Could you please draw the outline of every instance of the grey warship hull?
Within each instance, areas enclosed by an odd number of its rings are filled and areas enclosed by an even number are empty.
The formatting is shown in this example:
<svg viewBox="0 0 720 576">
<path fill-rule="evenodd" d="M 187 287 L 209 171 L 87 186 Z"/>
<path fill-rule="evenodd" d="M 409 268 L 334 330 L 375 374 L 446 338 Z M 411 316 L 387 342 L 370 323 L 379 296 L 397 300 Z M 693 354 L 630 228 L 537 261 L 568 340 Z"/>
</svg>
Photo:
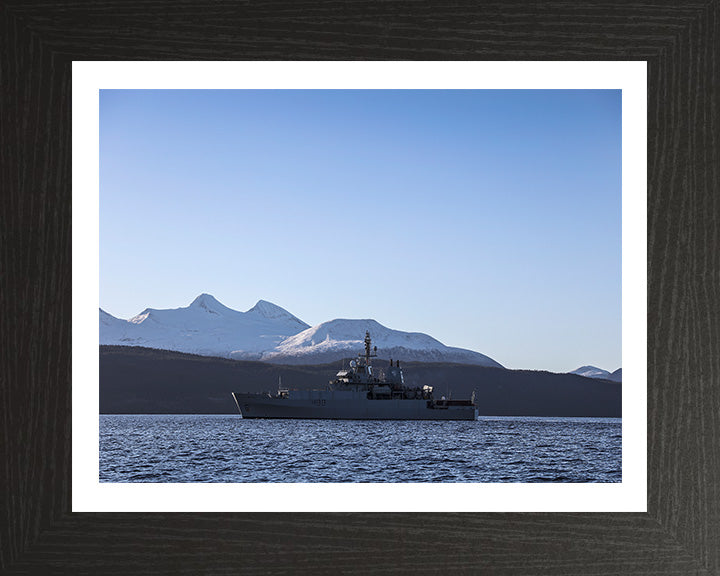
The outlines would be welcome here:
<svg viewBox="0 0 720 576">
<path fill-rule="evenodd" d="M 365 355 L 359 354 L 357 361 L 351 361 L 349 369 L 340 371 L 325 390 L 290 390 L 279 387 L 277 394 L 233 393 L 233 397 L 243 418 L 283 419 L 424 420 L 477 420 L 478 410 L 474 402 L 474 397 L 468 400 L 434 399 L 432 386 L 410 388 L 405 386 L 401 366 L 390 359 L 390 366 L 376 376 L 369 360 L 376 355 L 371 350 L 370 335 L 366 332 L 365 341 Z"/>
<path fill-rule="evenodd" d="M 369 399 L 365 397 L 348 397 L 347 392 L 321 391 L 308 391 L 299 398 L 278 398 L 261 394 L 232 393 L 238 408 L 244 418 L 309 419 L 402 420 L 477 420 L 478 412 L 475 406 L 452 405 L 442 406 L 434 405 L 429 401 L 421 399 Z"/>
</svg>

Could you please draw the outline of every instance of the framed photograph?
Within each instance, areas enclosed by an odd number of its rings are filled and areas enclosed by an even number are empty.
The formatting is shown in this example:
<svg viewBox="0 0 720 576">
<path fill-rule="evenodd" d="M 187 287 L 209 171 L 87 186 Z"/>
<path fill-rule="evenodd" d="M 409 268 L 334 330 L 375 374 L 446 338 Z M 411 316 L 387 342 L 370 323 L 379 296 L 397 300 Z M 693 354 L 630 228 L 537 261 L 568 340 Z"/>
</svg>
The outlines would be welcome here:
<svg viewBox="0 0 720 576">
<path fill-rule="evenodd" d="M 0 568 L 7 573 L 217 573 L 229 571 L 271 573 L 429 573 L 446 571 L 518 574 L 718 573 L 720 566 L 717 529 L 720 503 L 713 491 L 718 475 L 717 382 L 714 348 L 715 206 L 718 107 L 711 41 L 718 31 L 717 3 L 675 6 L 547 7 L 452 8 L 385 14 L 385 9 L 306 7 L 299 32 L 292 12 L 257 6 L 179 7 L 166 27 L 168 14 L 153 4 L 119 12 L 108 6 L 92 10 L 62 3 L 51 7 L 12 5 L 2 10 L 3 77 L 14 79 L 2 90 L 3 185 L 10 201 L 3 223 L 7 280 L 3 295 L 6 350 L 2 449 L 5 520 L 0 528 Z M 220 482 L 102 481 L 98 388 L 87 387 L 98 376 L 98 283 L 102 283 L 98 228 L 103 216 L 97 194 L 103 147 L 77 148 L 88 134 L 101 137 L 102 99 L 124 90 L 198 90 L 202 91 L 317 90 L 376 90 L 444 91 L 525 90 L 622 90 L 622 216 L 622 362 L 623 372 L 620 482 L 601 477 L 544 482 L 461 480 L 341 482 Z M 462 410 L 463 400 L 418 389 L 393 385 L 394 363 L 365 392 L 379 403 L 385 391 L 399 401 L 422 401 L 436 410 Z M 338 371 L 340 381 L 366 366 L 361 362 Z M 139 213 L 138 218 L 178 217 L 170 205 L 162 216 Z M 426 35 L 422 42 L 403 36 L 410 28 Z M 146 102 L 114 101 L 121 106 L 146 106 Z M 503 73 L 504 85 L 483 85 Z M 201 296 L 196 305 L 224 305 Z M 377 352 L 367 343 L 365 362 Z M 220 103 L 200 102 L 208 111 Z"/>
<path fill-rule="evenodd" d="M 83 212 L 74 228 L 74 291 L 86 305 L 74 308 L 74 357 L 92 357 L 98 346 L 97 284 L 100 289 L 100 367 L 90 360 L 74 376 L 74 502 L 75 511 L 645 511 L 645 477 L 645 353 L 645 63 L 439 62 L 132 63 L 74 62 L 73 67 L 74 202 Z M 626 388 L 607 371 L 582 366 L 594 355 L 619 368 L 622 354 Z M 241 293 L 273 295 L 242 313 L 235 303 Z M 181 300 L 165 308 L 138 303 L 149 293 L 164 302 L 175 289 Z M 125 321 L 116 311 L 132 302 L 141 313 Z M 204 291 L 227 289 L 233 308 Z M 275 303 L 293 302 L 311 312 L 296 315 Z M 155 484 L 181 483 L 164 500 Z M 451 347 L 412 326 L 443 333 Z M 302 322 L 313 312 L 325 321 Z M 87 165 L 98 157 L 99 175 Z M 456 346 L 461 333 L 469 344 Z M 392 329 L 404 321 L 410 330 Z"/>
</svg>

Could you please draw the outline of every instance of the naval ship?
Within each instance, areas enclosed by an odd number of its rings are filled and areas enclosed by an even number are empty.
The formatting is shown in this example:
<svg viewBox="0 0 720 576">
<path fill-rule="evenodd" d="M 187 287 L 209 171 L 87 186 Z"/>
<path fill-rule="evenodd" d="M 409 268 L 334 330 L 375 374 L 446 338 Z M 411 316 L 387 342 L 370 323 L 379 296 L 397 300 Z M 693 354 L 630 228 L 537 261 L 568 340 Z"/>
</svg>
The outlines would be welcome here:
<svg viewBox="0 0 720 576">
<path fill-rule="evenodd" d="M 316 419 L 405 420 L 476 420 L 478 416 L 474 392 L 470 400 L 435 399 L 432 386 L 406 387 L 399 361 L 390 360 L 390 366 L 375 374 L 370 359 L 377 357 L 377 347 L 372 347 L 370 333 L 366 332 L 364 353 L 359 353 L 357 359 L 350 362 L 349 369 L 340 370 L 326 388 L 321 390 L 292 390 L 279 386 L 277 393 L 233 393 L 234 400 L 243 418 Z"/>
</svg>

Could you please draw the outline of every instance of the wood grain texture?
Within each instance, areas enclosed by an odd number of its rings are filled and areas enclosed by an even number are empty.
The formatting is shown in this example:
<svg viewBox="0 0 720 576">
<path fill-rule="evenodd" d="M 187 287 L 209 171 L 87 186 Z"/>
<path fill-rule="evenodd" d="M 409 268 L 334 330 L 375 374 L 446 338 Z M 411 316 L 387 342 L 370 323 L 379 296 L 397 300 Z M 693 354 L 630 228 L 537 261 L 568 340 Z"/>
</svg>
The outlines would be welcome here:
<svg viewBox="0 0 720 576">
<path fill-rule="evenodd" d="M 333 2 L 150 0 L 12 2 L 0 4 L 0 255 L 0 571 L 5 574 L 337 574 L 394 573 L 433 574 L 720 574 L 720 253 L 718 244 L 720 178 L 718 1 L 460 2 Z M 71 283 L 71 60 L 76 59 L 433 59 L 648 59 L 649 86 L 648 115 L 648 514 L 74 514 L 70 513 Z"/>
</svg>

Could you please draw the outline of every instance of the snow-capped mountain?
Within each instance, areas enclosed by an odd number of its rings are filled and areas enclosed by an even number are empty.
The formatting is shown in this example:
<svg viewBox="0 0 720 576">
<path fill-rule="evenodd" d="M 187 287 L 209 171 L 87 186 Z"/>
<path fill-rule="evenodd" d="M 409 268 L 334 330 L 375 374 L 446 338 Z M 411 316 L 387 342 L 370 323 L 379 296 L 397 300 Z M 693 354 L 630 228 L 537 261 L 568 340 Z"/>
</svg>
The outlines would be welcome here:
<svg viewBox="0 0 720 576">
<path fill-rule="evenodd" d="M 588 365 L 586 366 L 582 366 L 577 369 L 570 372 L 570 373 L 590 378 L 598 378 L 607 379 L 610 374 L 608 371 L 592 366 Z"/>
<path fill-rule="evenodd" d="M 378 358 L 386 359 L 401 359 L 405 361 L 442 362 L 449 362 L 497 367 L 502 368 L 500 364 L 485 355 L 473 351 L 445 346 L 437 340 L 423 333 L 412 333 L 389 329 L 373 319 L 335 319 L 307 329 L 284 340 L 272 351 L 265 352 L 262 360 L 292 364 L 314 364 L 325 363 L 353 356 L 364 349 L 364 338 L 366 331 L 371 334 L 373 345 L 377 347 Z"/>
<path fill-rule="evenodd" d="M 594 366 L 587 365 L 570 372 L 570 374 L 574 374 L 590 378 L 611 380 L 619 383 L 622 379 L 622 369 L 619 369 L 612 373 L 606 370 L 601 369 Z"/>
<path fill-rule="evenodd" d="M 100 344 L 149 347 L 212 356 L 230 357 L 235 353 L 246 358 L 259 358 L 262 352 L 273 348 L 287 337 L 306 329 L 308 325 L 278 306 L 262 300 L 246 312 L 239 312 L 224 306 L 209 294 L 201 294 L 187 307 L 175 309 L 147 309 L 127 321 L 118 319 L 100 309 Z"/>
<path fill-rule="evenodd" d="M 208 294 L 201 294 L 188 307 L 168 310 L 147 309 L 129 320 L 118 319 L 100 309 L 100 344 L 148 347 L 203 355 L 291 364 L 319 364 L 354 356 L 364 349 L 365 332 L 369 331 L 378 351 L 379 358 L 407 361 L 450 362 L 498 367 L 503 367 L 487 356 L 473 351 L 445 346 L 437 340 L 425 334 L 404 332 L 390 329 L 373 320 L 357 320 L 337 319 L 311 327 L 279 306 L 263 300 L 246 312 L 235 311 L 225 306 Z"/>
</svg>

